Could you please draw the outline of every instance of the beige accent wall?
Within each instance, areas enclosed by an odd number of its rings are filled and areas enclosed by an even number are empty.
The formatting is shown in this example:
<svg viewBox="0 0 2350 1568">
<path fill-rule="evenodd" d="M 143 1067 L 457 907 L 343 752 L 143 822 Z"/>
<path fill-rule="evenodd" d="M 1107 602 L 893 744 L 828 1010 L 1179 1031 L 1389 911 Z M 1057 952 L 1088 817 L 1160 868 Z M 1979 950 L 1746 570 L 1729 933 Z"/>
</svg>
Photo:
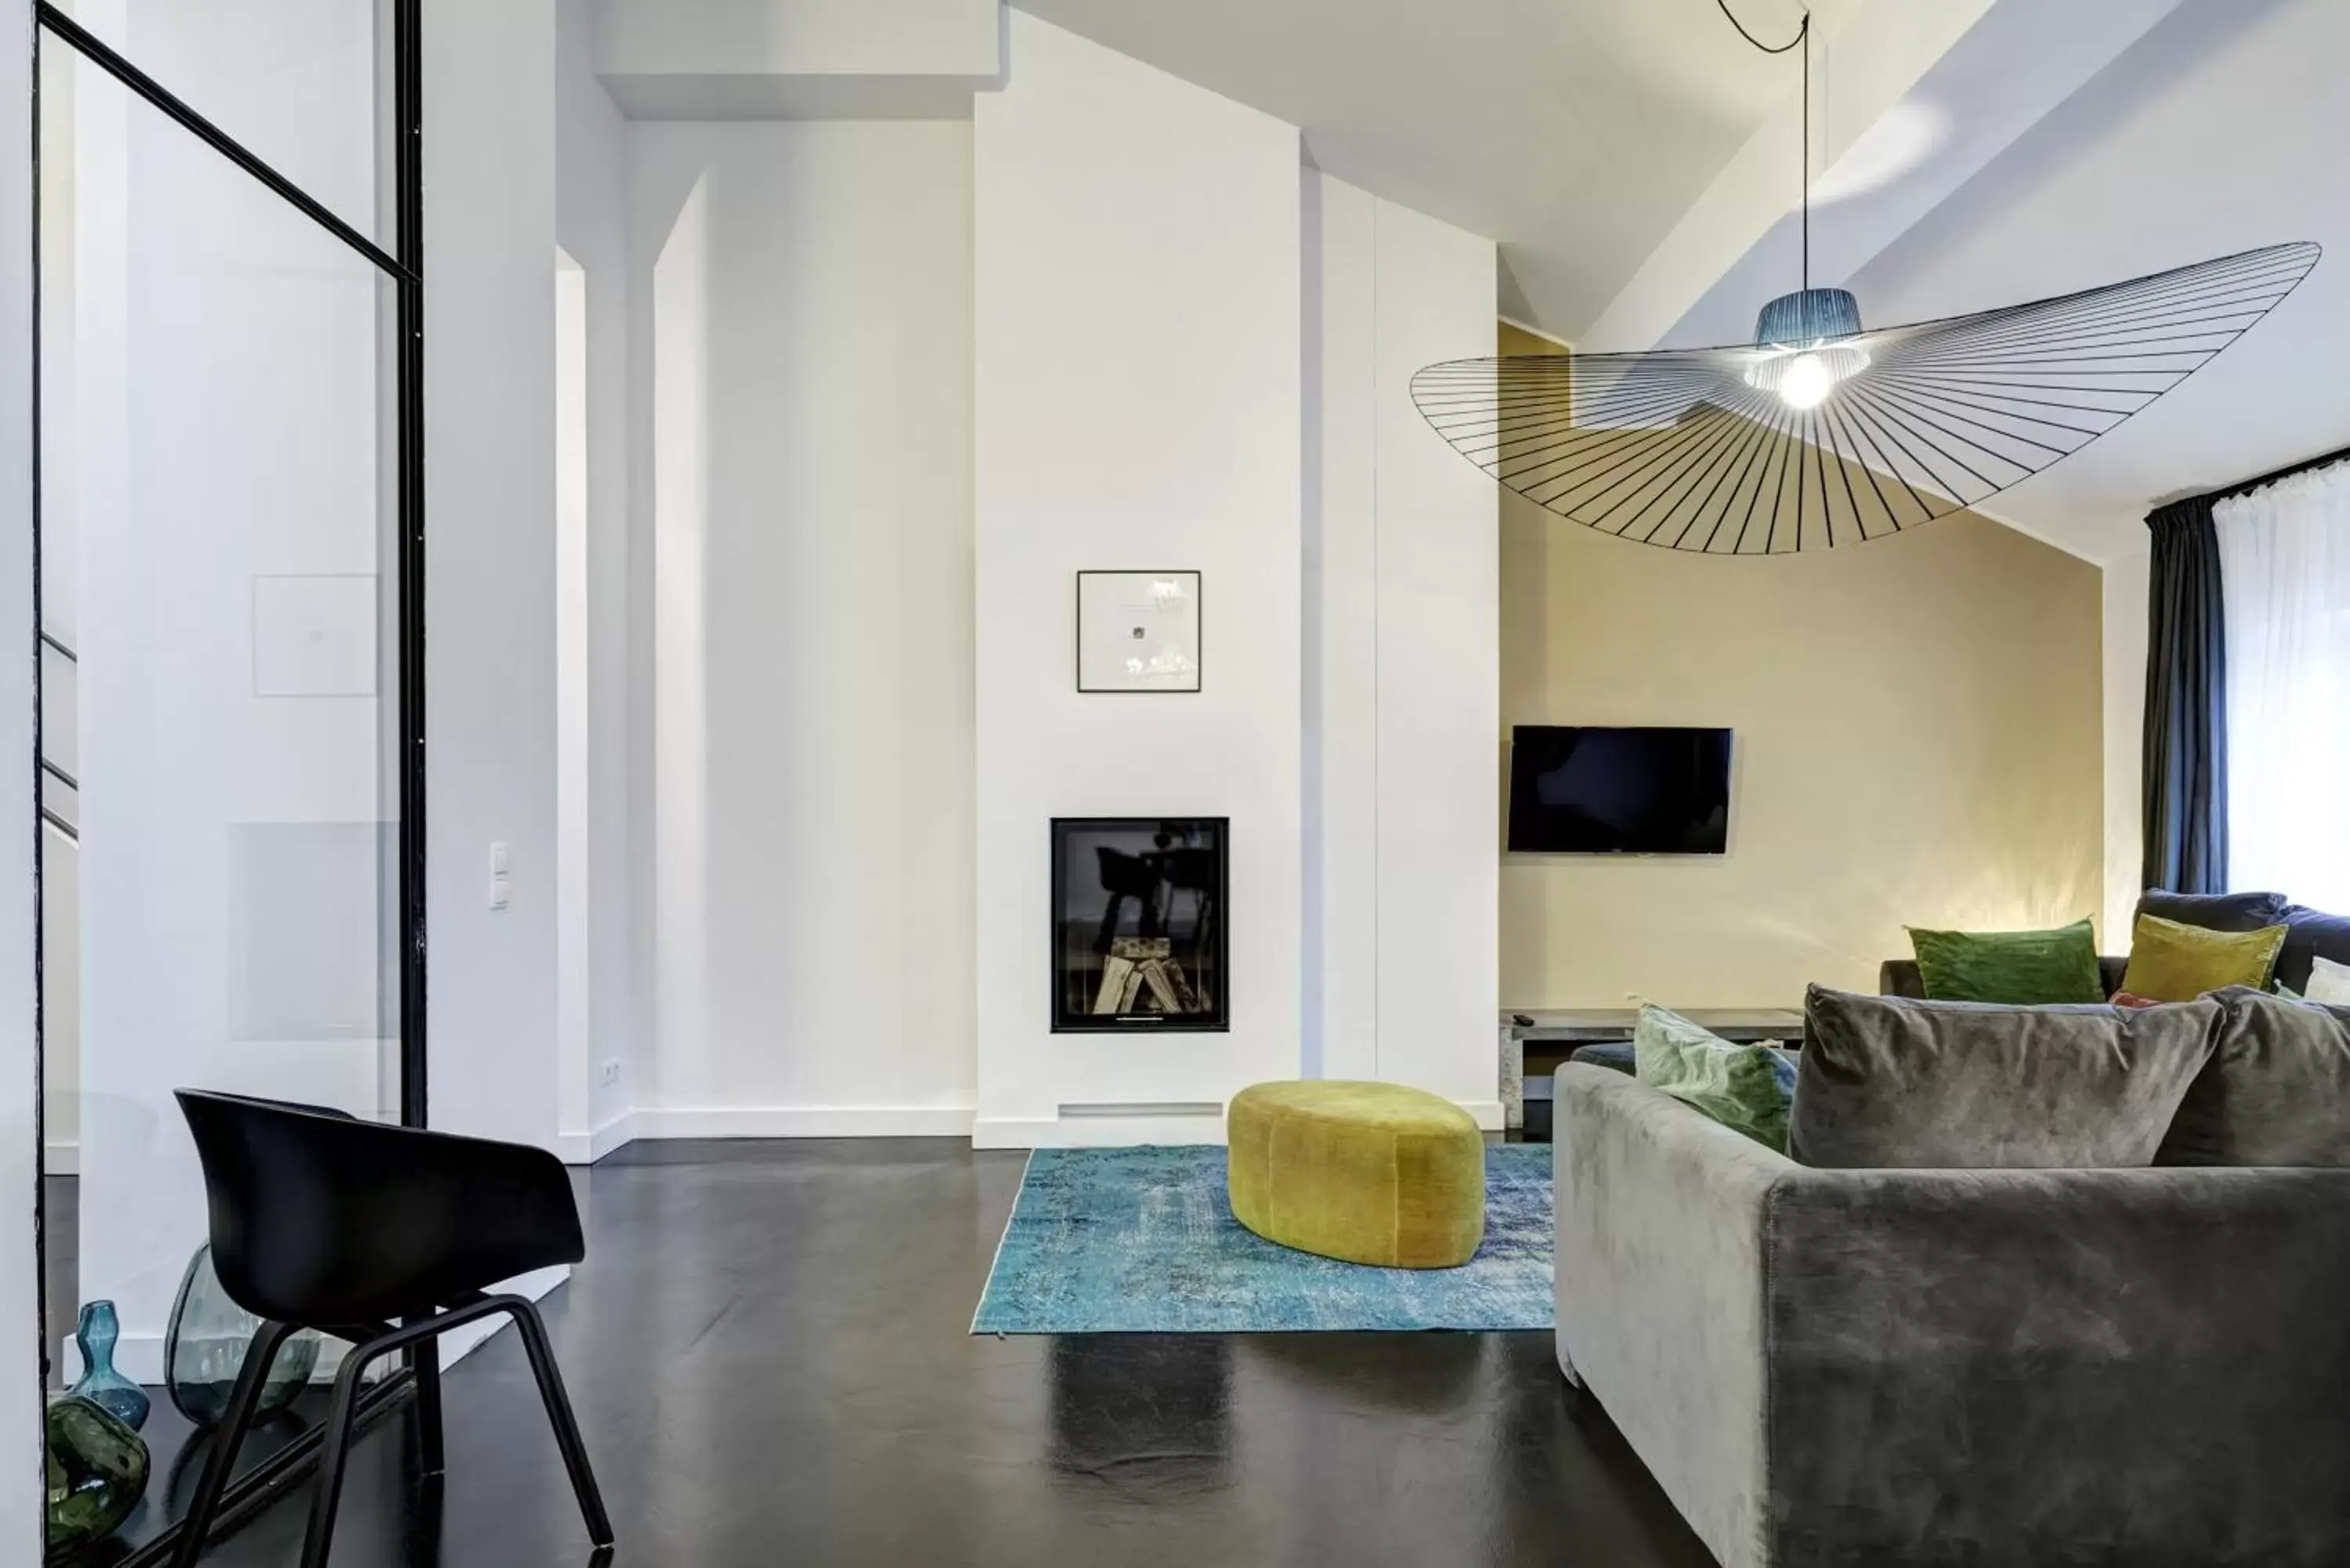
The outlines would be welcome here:
<svg viewBox="0 0 2350 1568">
<path fill-rule="evenodd" d="M 2059 924 L 2099 912 L 2103 888 L 2101 579 L 2096 566 L 1969 513 L 1892 538 L 1800 556 L 1729 559 L 1689 556 L 1602 535 L 1504 493 L 1501 532 L 1502 744 L 1517 723 L 1717 725 L 1735 731 L 1729 853 L 1718 858 L 1504 855 L 1501 877 L 1501 1002 L 1509 1009 L 1621 1005 L 1629 992 L 1679 1006 L 1796 1006 L 1810 981 L 1873 991 L 1879 960 L 1908 953 L 1905 924 L 1994 930 Z M 1503 353 L 1557 351 L 1504 325 Z"/>
</svg>

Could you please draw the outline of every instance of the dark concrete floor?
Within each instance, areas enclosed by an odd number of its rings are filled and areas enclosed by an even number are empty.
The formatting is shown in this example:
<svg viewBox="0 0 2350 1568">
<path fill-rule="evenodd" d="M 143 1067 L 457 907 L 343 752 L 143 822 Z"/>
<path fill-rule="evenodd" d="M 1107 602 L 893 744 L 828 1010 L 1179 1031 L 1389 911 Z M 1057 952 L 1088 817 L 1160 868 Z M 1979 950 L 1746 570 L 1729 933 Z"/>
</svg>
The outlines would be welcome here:
<svg viewBox="0 0 2350 1568">
<path fill-rule="evenodd" d="M 966 1332 L 1024 1163 L 945 1140 L 633 1145 L 583 1177 L 590 1257 L 545 1307 L 619 1535 L 617 1563 L 690 1568 L 796 1564 L 1210 1565 L 1575 1564 L 1589 1568 L 1700 1568 L 1711 1562 L 1599 1411 L 1564 1386 L 1546 1334 L 1317 1334 L 972 1339 Z M 437 1490 L 409 1475 L 406 1435 L 387 1422 L 356 1455 L 333 1557 L 337 1568 L 496 1568 L 588 1563 L 590 1551 L 514 1335 L 506 1332 L 447 1376 L 448 1476 Z M 291 1564 L 297 1553 L 307 1489 L 222 1543 L 208 1561 L 243 1568 Z"/>
</svg>

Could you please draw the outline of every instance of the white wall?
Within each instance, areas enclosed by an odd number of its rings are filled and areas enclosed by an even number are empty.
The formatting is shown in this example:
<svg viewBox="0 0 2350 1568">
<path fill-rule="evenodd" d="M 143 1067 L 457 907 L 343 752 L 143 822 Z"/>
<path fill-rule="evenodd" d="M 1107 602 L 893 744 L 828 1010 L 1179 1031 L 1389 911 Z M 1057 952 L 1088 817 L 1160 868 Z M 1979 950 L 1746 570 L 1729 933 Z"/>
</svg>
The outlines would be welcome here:
<svg viewBox="0 0 2350 1568">
<path fill-rule="evenodd" d="M 37 918 L 32 834 L 19 832 L 0 849 L 0 1320 L 19 1325 L 0 1342 L 0 1559 L 28 1563 L 39 1560 L 43 1522 L 39 1422 L 42 1399 L 37 1336 L 23 1330 L 37 1321 L 37 1266 L 34 1220 L 38 1130 L 34 950 Z M 14 476 L 0 487 L 0 638 L 25 649 L 34 638 L 32 470 L 33 256 L 30 115 L 0 115 L 0 474 Z M 18 659 L 0 662 L 0 742 L 16 764 L 0 771 L 0 813 L 20 823 L 32 821 L 33 692 L 30 664 Z M 30 95 L 31 6 L 23 0 L 0 0 L 0 99 L 23 106 Z"/>
<path fill-rule="evenodd" d="M 1251 1081 L 1297 1075 L 1301 999 L 1301 211 L 1297 130 L 1013 11 L 1008 87 L 975 103 L 977 478 L 978 1141 L 988 1145 L 1220 1138 L 1222 1102 Z M 1231 1031 L 1128 1040 L 1048 1031 L 1048 823 L 1055 815 L 1228 815 L 1231 819 Z M 1128 698 L 1075 692 L 1071 626 L 1077 569 L 1190 567 L 1203 572 L 1204 674 L 1197 696 Z M 1156 1116 L 1147 1106 L 1211 1106 L 1206 1114 Z"/>
<path fill-rule="evenodd" d="M 972 90 L 993 85 L 1000 72 L 1000 0 L 593 0 L 595 67 L 620 106 L 635 119 L 658 119 L 968 118 Z"/>
<path fill-rule="evenodd" d="M 558 39 L 556 0 L 478 0 L 463 7 L 425 5 L 422 19 L 428 663 L 427 718 L 430 1121 L 435 1128 L 527 1143 L 562 1154 L 556 942 L 556 307 Z M 500 1319 L 442 1337 L 444 1366 L 496 1332 Z M 504 1288 L 538 1298 L 569 1276 L 567 1264 L 507 1282 Z M 491 908 L 491 843 L 507 846 L 507 906 Z"/>
<path fill-rule="evenodd" d="M 599 68 L 615 73 L 715 73 L 880 75 L 992 73 L 995 67 L 998 23 L 995 0 L 594 0 L 596 56 Z"/>
<path fill-rule="evenodd" d="M 654 842 L 650 930 L 657 1046 L 639 1064 L 633 1128 L 642 1136 L 963 1133 L 973 1104 L 972 949 L 971 127 L 951 121 L 639 124 L 632 129 L 634 254 L 650 262 L 642 335 L 651 364 L 650 530 L 654 545 L 648 829 Z"/>
<path fill-rule="evenodd" d="M 428 583 L 428 728 L 431 1120 L 446 1129 L 558 1147 L 556 1010 L 555 254 L 556 247 L 556 16 L 554 0 L 494 0 L 461 7 L 426 6 L 423 21 Z M 491 843 L 508 845 L 511 901 L 504 910 L 489 907 Z"/>
<path fill-rule="evenodd" d="M 1497 1002 L 1499 733 L 1497 488 L 1431 432 L 1409 399 L 1410 376 L 1426 364 L 1494 351 L 1495 274 L 1493 244 L 1312 171 L 1306 172 L 1307 446 L 1311 456 L 1305 517 L 1305 1070 L 1308 1075 L 1406 1082 L 1461 1100 L 1498 1127 L 1492 1039 Z"/>
<path fill-rule="evenodd" d="M 559 0 L 556 66 L 556 227 L 559 245 L 578 267 L 577 286 L 584 296 L 580 477 L 584 482 L 584 636 L 570 646 L 585 649 L 580 787 L 585 873 L 577 949 L 586 960 L 584 1035 L 567 1041 L 565 1072 L 584 1085 L 584 1114 L 564 1118 L 562 1147 L 567 1159 L 601 1157 L 625 1130 L 635 1088 L 635 974 L 630 909 L 636 888 L 630 857 L 630 418 L 634 367 L 629 322 L 632 259 L 629 241 L 627 125 L 593 74 L 588 46 L 589 0 Z"/>
</svg>

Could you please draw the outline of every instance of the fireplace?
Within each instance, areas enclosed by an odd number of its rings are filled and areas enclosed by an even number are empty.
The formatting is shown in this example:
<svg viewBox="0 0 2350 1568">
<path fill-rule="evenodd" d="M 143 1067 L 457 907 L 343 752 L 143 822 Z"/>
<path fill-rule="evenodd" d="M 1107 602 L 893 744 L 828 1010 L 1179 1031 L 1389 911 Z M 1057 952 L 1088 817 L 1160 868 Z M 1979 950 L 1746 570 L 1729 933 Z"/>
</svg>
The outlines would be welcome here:
<svg viewBox="0 0 2350 1568">
<path fill-rule="evenodd" d="M 1052 1028 L 1056 1032 L 1221 1032 L 1229 1028 L 1226 922 L 1227 818 L 1055 818 L 1052 824 Z"/>
</svg>

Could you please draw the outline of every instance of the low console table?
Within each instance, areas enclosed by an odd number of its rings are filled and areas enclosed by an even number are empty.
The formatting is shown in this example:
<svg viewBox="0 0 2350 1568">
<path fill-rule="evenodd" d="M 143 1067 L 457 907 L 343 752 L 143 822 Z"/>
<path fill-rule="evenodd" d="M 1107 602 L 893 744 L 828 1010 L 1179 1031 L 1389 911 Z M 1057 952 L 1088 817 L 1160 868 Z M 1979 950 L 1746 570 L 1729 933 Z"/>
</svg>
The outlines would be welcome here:
<svg viewBox="0 0 2350 1568">
<path fill-rule="evenodd" d="M 1635 1008 L 1504 1011 L 1500 1019 L 1501 1095 L 1506 1128 L 1518 1129 L 1523 1127 L 1523 1065 L 1527 1044 L 1555 1044 L 1570 1051 L 1584 1044 L 1629 1041 L 1638 1014 Z M 1802 1012 L 1778 1009 L 1681 1009 L 1681 1016 L 1726 1040 L 1742 1043 L 1773 1040 L 1792 1045 L 1800 1045 L 1805 1026 Z"/>
</svg>

